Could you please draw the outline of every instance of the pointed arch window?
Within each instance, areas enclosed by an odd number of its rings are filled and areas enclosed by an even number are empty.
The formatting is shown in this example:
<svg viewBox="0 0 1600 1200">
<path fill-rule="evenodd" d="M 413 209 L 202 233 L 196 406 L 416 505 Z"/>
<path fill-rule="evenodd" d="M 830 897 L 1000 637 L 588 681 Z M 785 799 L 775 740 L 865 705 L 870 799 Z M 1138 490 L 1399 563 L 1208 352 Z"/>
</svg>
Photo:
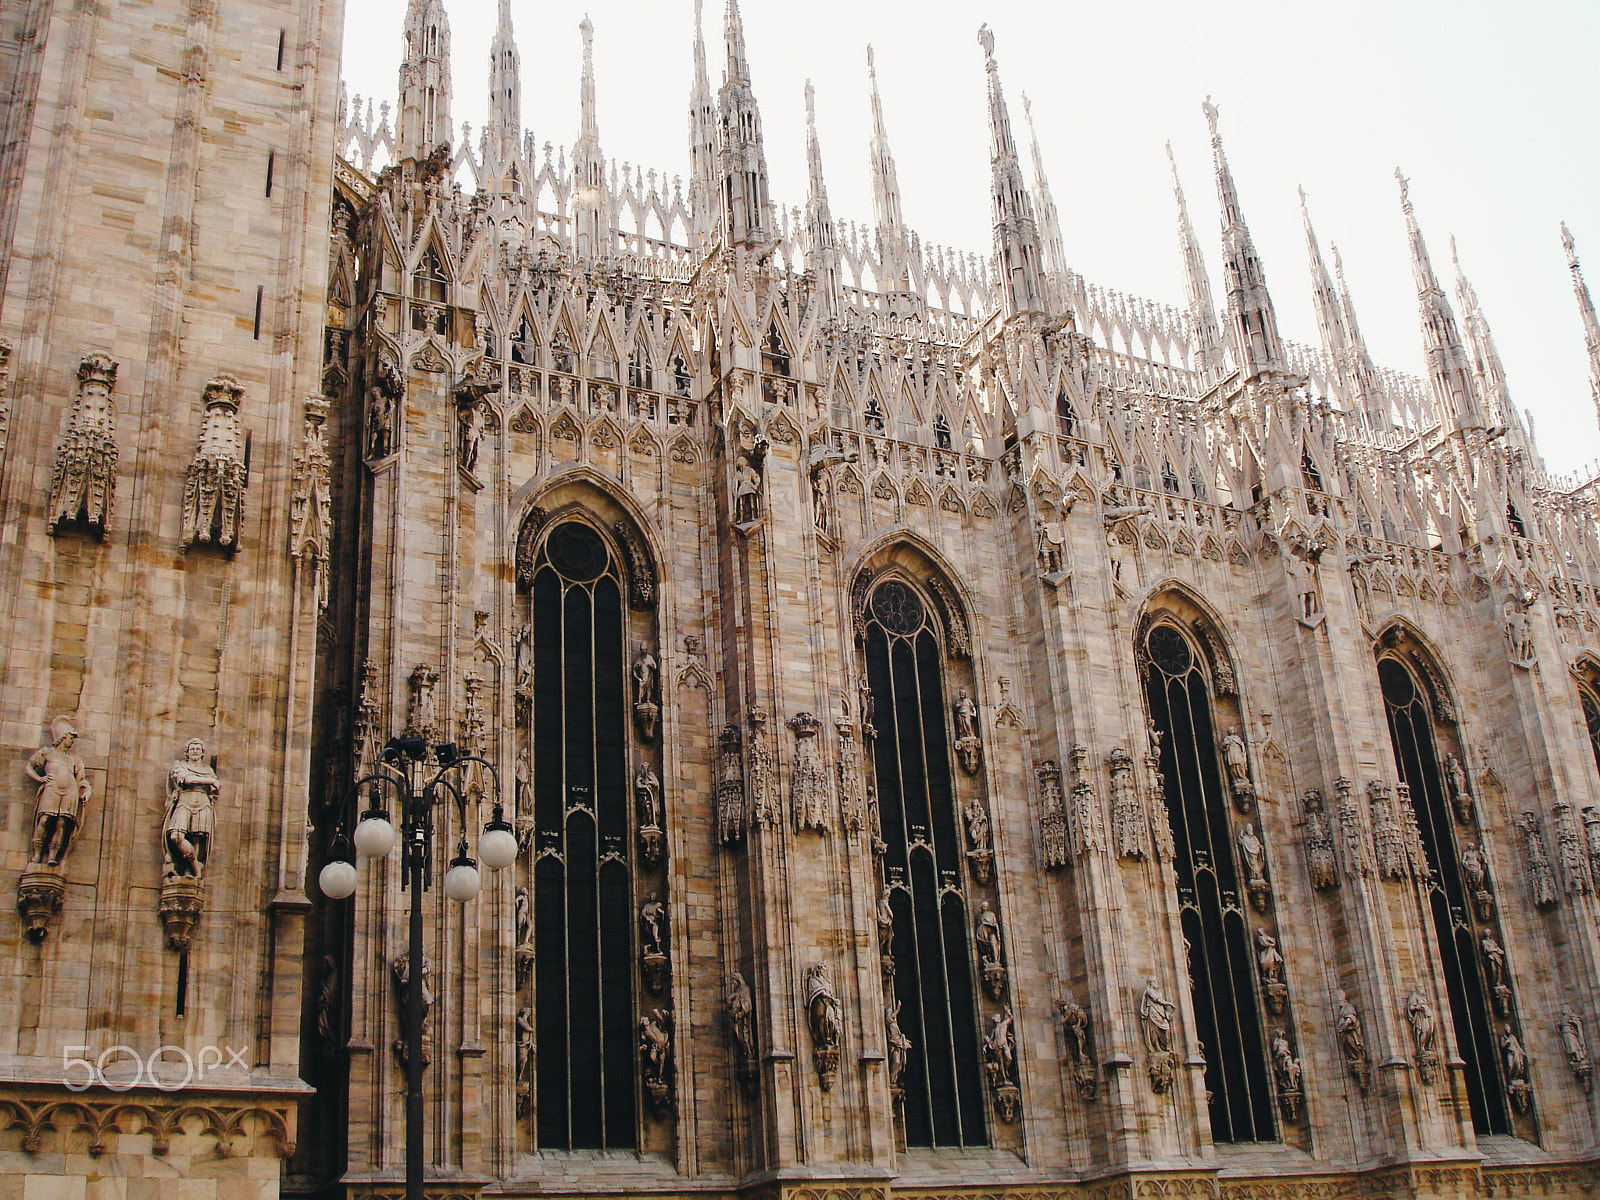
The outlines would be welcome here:
<svg viewBox="0 0 1600 1200">
<path fill-rule="evenodd" d="M 1430 870 L 1424 883 L 1434 923 L 1440 965 L 1450 1002 L 1457 1049 L 1465 1064 L 1462 1072 L 1475 1132 L 1480 1135 L 1513 1133 L 1498 1069 L 1498 1043 L 1479 969 L 1478 946 L 1459 872 L 1460 855 L 1454 839 L 1451 806 L 1445 790 L 1429 691 L 1407 664 L 1391 653 L 1378 659 L 1378 669 L 1397 770 L 1410 792 L 1410 802 Z"/>
<path fill-rule="evenodd" d="M 641 345 L 635 345 L 629 360 L 629 388 L 653 390 L 653 369 L 646 349 Z"/>
<path fill-rule="evenodd" d="M 979 1056 L 979 1018 L 969 946 L 971 921 L 961 887 L 962 871 L 941 652 L 934 610 L 917 589 L 893 576 L 877 585 L 869 599 L 865 643 L 866 675 L 874 705 L 874 761 L 883 851 L 882 864 L 894 917 L 892 951 L 895 965 L 892 1003 L 899 1003 L 898 1025 L 911 1044 L 902 1078 L 906 1141 L 912 1146 L 958 1146 L 987 1144 Z"/>
<path fill-rule="evenodd" d="M 448 280 L 436 251 L 430 246 L 425 252 L 413 277 L 413 297 L 437 303 L 445 303 L 447 296 Z"/>
<path fill-rule="evenodd" d="M 624 678 L 624 618 L 621 568 L 616 553 L 593 526 L 569 519 L 553 528 L 538 553 L 531 590 L 531 755 L 534 829 L 533 902 L 537 1144 L 543 1149 L 630 1148 L 636 1145 L 635 1029 L 632 972 L 634 963 Z"/>
<path fill-rule="evenodd" d="M 1254 967 L 1235 863 L 1234 840 L 1219 760 L 1211 691 L 1202 654 L 1186 633 L 1171 623 L 1157 622 L 1144 637 L 1145 682 L 1150 718 L 1161 735 L 1159 764 L 1174 844 L 1174 864 L 1197 1036 L 1204 1047 L 1212 1136 L 1218 1142 L 1277 1141 L 1264 1040 L 1254 994 Z"/>
</svg>

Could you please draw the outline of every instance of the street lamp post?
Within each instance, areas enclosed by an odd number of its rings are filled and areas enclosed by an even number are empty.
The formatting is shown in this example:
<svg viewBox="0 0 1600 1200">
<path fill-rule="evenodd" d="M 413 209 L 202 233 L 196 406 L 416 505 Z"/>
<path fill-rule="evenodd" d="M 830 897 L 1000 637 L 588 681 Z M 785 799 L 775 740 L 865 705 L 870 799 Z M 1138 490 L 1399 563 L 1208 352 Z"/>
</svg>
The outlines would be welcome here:
<svg viewBox="0 0 1600 1200">
<path fill-rule="evenodd" d="M 340 806 L 340 826 L 318 881 L 324 895 L 335 902 L 351 897 L 357 885 L 357 870 L 351 859 L 351 843 L 360 858 L 384 858 L 395 844 L 395 829 L 383 804 L 386 789 L 393 792 L 401 810 L 403 842 L 402 886 L 410 889 L 407 995 L 406 1200 L 424 1200 L 422 1059 L 424 1008 L 423 892 L 430 889 L 435 807 L 443 790 L 453 797 L 460 821 L 460 836 L 442 885 L 448 898 L 464 904 L 476 897 L 482 884 L 476 863 L 468 852 L 468 805 L 476 810 L 481 798 L 459 787 L 469 763 L 480 764 L 492 777 L 492 816 L 478 837 L 478 851 L 484 864 L 494 871 L 512 865 L 518 844 L 500 803 L 498 775 L 493 765 L 478 755 L 461 755 L 452 742 L 432 747 L 438 769 L 420 788 L 416 785 L 430 751 L 425 738 L 415 735 L 390 739 L 380 754 L 379 769 L 352 784 Z M 354 800 L 366 788 L 369 805 L 348 837 L 344 828 Z M 447 808 L 440 823 L 448 833 Z"/>
</svg>

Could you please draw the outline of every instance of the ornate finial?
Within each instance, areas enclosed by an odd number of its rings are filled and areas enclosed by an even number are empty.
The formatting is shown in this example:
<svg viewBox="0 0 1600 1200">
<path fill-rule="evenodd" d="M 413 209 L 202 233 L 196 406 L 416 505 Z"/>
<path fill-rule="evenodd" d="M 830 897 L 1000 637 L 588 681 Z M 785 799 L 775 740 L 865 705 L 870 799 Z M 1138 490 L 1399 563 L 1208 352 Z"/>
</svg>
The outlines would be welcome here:
<svg viewBox="0 0 1600 1200">
<path fill-rule="evenodd" d="M 1214 140 L 1218 138 L 1218 126 L 1219 106 L 1214 103 L 1208 93 L 1203 103 L 1202 108 L 1207 120 L 1211 136 Z"/>
<path fill-rule="evenodd" d="M 1456 267 L 1459 274 L 1460 266 L 1455 235 L 1453 233 L 1449 235 L 1449 244 L 1452 262 Z"/>
<path fill-rule="evenodd" d="M 1399 185 L 1403 211 L 1409 215 L 1412 211 L 1411 203 L 1409 199 L 1409 181 L 1403 174 L 1398 165 L 1395 169 L 1395 177 Z"/>
<path fill-rule="evenodd" d="M 586 60 L 590 60 L 592 53 L 593 24 L 586 13 L 579 26 L 583 41 L 583 52 Z"/>
<path fill-rule="evenodd" d="M 994 51 L 994 35 L 986 23 L 981 25 L 978 34 L 978 40 L 984 51 L 987 59 L 993 61 Z"/>
<path fill-rule="evenodd" d="M 1580 268 L 1576 253 L 1574 240 L 1568 227 L 1564 221 L 1561 224 L 1562 244 L 1566 254 L 1569 269 L 1576 271 Z"/>
</svg>

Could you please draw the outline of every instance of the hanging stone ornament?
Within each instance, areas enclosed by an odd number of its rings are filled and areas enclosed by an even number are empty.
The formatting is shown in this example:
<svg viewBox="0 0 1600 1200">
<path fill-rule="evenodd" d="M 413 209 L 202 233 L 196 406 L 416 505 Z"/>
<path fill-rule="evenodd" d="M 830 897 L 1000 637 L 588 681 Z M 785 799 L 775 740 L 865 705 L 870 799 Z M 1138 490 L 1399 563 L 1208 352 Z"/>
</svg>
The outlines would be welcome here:
<svg viewBox="0 0 1600 1200">
<path fill-rule="evenodd" d="M 1426 880 L 1432 877 L 1432 870 L 1421 835 L 1415 806 L 1412 800 L 1409 785 L 1403 782 L 1396 785 L 1396 817 L 1401 824 L 1407 860 L 1415 879 Z"/>
<path fill-rule="evenodd" d="M 186 470 L 183 506 L 182 546 L 187 549 L 197 544 L 211 544 L 230 555 L 237 549 L 237 535 L 247 481 L 244 438 L 239 427 L 238 408 L 244 389 L 232 376 L 220 375 L 207 383 L 204 394 L 204 411 L 196 454 Z"/>
<path fill-rule="evenodd" d="M 1117 746 L 1110 753 L 1107 759 L 1110 773 L 1111 808 L 1113 839 L 1117 854 L 1122 857 L 1139 861 L 1144 857 L 1149 839 L 1145 810 L 1133 774 L 1133 759 L 1126 749 Z"/>
<path fill-rule="evenodd" d="M 329 403 L 323 396 L 308 396 L 305 401 L 305 412 L 301 443 L 293 454 L 290 500 L 289 546 L 291 558 L 315 573 L 318 611 L 325 611 L 328 602 L 332 528 L 331 461 L 328 450 L 326 430 Z"/>
<path fill-rule="evenodd" d="M 1040 792 L 1041 812 L 1041 842 L 1046 869 L 1056 869 L 1067 865 L 1070 857 L 1069 842 L 1059 766 L 1053 758 L 1036 763 L 1036 775 Z"/>
<path fill-rule="evenodd" d="M 1590 869 L 1591 878 L 1600 890 L 1600 812 L 1593 806 L 1586 806 L 1581 814 L 1584 826 L 1586 848 Z"/>
<path fill-rule="evenodd" d="M 719 737 L 720 765 L 717 789 L 717 814 L 720 844 L 730 846 L 741 842 L 746 834 L 747 815 L 742 752 L 742 730 L 736 723 L 725 726 Z"/>
<path fill-rule="evenodd" d="M 1160 767 L 1160 744 L 1163 734 L 1150 721 L 1147 725 L 1147 749 L 1144 759 L 1150 789 L 1148 813 L 1152 828 L 1157 861 L 1170 862 L 1175 859 L 1175 848 L 1169 812 L 1167 808 L 1163 776 Z"/>
<path fill-rule="evenodd" d="M 82 359 L 77 372 L 78 389 L 66 432 L 56 449 L 48 503 L 49 531 L 53 536 L 65 527 L 80 526 L 98 539 L 103 538 L 112 514 L 118 453 L 115 437 L 116 414 L 114 392 L 118 364 L 104 353 L 91 353 Z"/>
<path fill-rule="evenodd" d="M 856 736 L 856 725 L 850 714 L 848 693 L 841 698 L 841 713 L 834 723 L 839 744 L 836 771 L 838 777 L 840 814 L 844 829 L 851 834 L 859 833 L 863 827 L 864 798 L 860 751 Z"/>
<path fill-rule="evenodd" d="M 654 1008 L 651 1013 L 641 1017 L 639 1024 L 639 1048 L 643 1081 L 652 1112 L 659 1118 L 672 1112 L 673 1044 L 673 1015 L 671 1009 Z"/>
<path fill-rule="evenodd" d="M 819 960 L 807 969 L 802 993 L 803 1007 L 813 1046 L 813 1063 L 822 1090 L 830 1091 L 835 1080 L 842 1037 L 841 1007 L 833 988 L 827 965 Z"/>
<path fill-rule="evenodd" d="M 660 694 L 659 664 L 655 655 L 646 644 L 640 642 L 632 668 L 633 693 L 634 697 L 633 710 L 636 724 L 641 740 L 647 744 L 654 743 L 660 712 L 659 698 Z"/>
<path fill-rule="evenodd" d="M 1338 815 L 1341 840 L 1341 853 L 1343 870 L 1346 877 L 1357 879 L 1371 875 L 1373 864 L 1364 815 L 1356 794 L 1354 781 L 1342 776 L 1335 780 L 1335 789 L 1339 796 Z"/>
<path fill-rule="evenodd" d="M 1069 829 L 1075 844 L 1075 853 L 1081 858 L 1091 852 L 1104 850 L 1106 841 L 1102 813 L 1091 779 L 1088 763 L 1088 748 L 1080 744 L 1072 747 L 1069 752 L 1073 763 L 1075 779 L 1072 789 L 1072 814 Z"/>
<path fill-rule="evenodd" d="M 38 786 L 28 862 L 19 881 L 17 902 L 27 938 L 37 945 L 48 936 L 50 922 L 62 911 L 66 889 L 64 861 L 75 840 L 91 791 L 83 759 L 73 750 L 79 734 L 72 720 L 60 715 L 51 722 L 49 743 L 35 752 L 26 765 L 26 773 Z"/>
<path fill-rule="evenodd" d="M 828 814 L 829 804 L 827 773 L 823 764 L 817 736 L 823 723 L 811 712 L 800 712 L 786 723 L 795 736 L 795 760 L 792 779 L 792 808 L 795 828 L 801 831 L 812 829 L 825 834 L 829 828 Z"/>
<path fill-rule="evenodd" d="M 1523 836 L 1525 866 L 1531 897 L 1535 905 L 1540 908 L 1549 908 L 1559 903 L 1559 891 L 1552 866 L 1545 850 L 1540 822 L 1536 812 L 1530 809 L 1523 811 L 1521 821 L 1516 823 Z"/>
<path fill-rule="evenodd" d="M 985 1069 L 992 1092 L 996 1114 L 1004 1123 L 1013 1123 L 1017 1117 L 1020 1099 L 1016 1076 L 1016 1045 L 1012 1009 L 1008 1006 L 991 1018 L 991 1026 L 984 1038 Z"/>
<path fill-rule="evenodd" d="M 1306 824 L 1305 848 L 1309 874 L 1314 890 L 1327 890 L 1338 886 L 1339 876 L 1333 836 L 1328 823 L 1321 790 L 1309 789 L 1301 796 Z"/>
</svg>

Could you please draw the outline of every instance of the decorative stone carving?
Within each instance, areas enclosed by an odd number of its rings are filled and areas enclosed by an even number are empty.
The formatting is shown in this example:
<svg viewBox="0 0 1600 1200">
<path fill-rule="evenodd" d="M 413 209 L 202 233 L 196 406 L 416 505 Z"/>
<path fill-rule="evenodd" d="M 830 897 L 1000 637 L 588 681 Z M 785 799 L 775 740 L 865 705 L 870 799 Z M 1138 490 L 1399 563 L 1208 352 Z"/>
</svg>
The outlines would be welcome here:
<svg viewBox="0 0 1600 1200">
<path fill-rule="evenodd" d="M 887 990 L 891 983 L 895 970 L 895 961 L 893 955 L 893 940 L 895 921 L 891 900 L 891 889 L 885 884 L 875 911 L 880 959 L 880 968 Z"/>
<path fill-rule="evenodd" d="M 316 572 L 316 592 L 319 612 L 327 607 L 332 531 L 331 461 L 327 446 L 326 423 L 330 403 L 322 396 L 308 396 L 305 401 L 304 423 L 300 444 L 294 452 L 292 461 L 289 541 L 290 555 Z"/>
<path fill-rule="evenodd" d="M 1568 894 L 1586 895 L 1591 891 L 1590 869 L 1586 849 L 1570 804 L 1559 800 L 1553 807 L 1557 855 L 1564 888 Z"/>
<path fill-rule="evenodd" d="M 35 944 L 42 943 L 48 935 L 49 924 L 62 910 L 66 888 L 65 874 L 59 866 L 32 864 L 25 869 L 18 882 L 17 907 L 24 924 L 26 937 Z"/>
<path fill-rule="evenodd" d="M 618 519 L 612 526 L 626 564 L 630 608 L 639 612 L 655 608 L 657 601 L 657 574 L 654 560 L 638 533 L 630 523 Z"/>
<path fill-rule="evenodd" d="M 932 574 L 927 577 L 927 585 L 934 598 L 944 625 L 947 652 L 951 658 L 970 659 L 972 654 L 969 630 L 964 612 L 958 600 L 940 575 Z"/>
<path fill-rule="evenodd" d="M 1339 886 L 1339 873 L 1334 841 L 1325 811 L 1322 793 L 1317 789 L 1309 789 L 1302 795 L 1302 806 L 1305 814 L 1306 826 L 1305 846 L 1310 878 L 1315 890 L 1325 890 Z"/>
<path fill-rule="evenodd" d="M 1500 1051 L 1509 1098 L 1513 1108 L 1518 1114 L 1525 1115 L 1530 1112 L 1532 1105 L 1532 1090 L 1529 1078 L 1529 1066 L 1526 1050 L 1508 1024 L 1503 1029 L 1500 1044 Z"/>
<path fill-rule="evenodd" d="M 892 1100 L 897 1104 L 903 1102 L 904 1096 L 903 1077 L 909 1053 L 913 1044 L 900 1028 L 897 1018 L 902 1006 L 898 1001 L 886 1010 L 886 1033 L 888 1078 Z"/>
<path fill-rule="evenodd" d="M 484 377 L 465 381 L 456 387 L 454 394 L 457 416 L 458 443 L 457 448 L 459 468 L 467 475 L 476 478 L 476 471 L 486 427 L 485 404 L 486 397 L 500 390 L 501 383 L 494 378 Z"/>
<path fill-rule="evenodd" d="M 1016 1046 L 1012 1009 L 1008 1005 L 991 1018 L 991 1026 L 984 1038 L 983 1048 L 986 1074 L 991 1088 L 996 1114 L 1004 1123 L 1014 1123 L 1018 1113 L 1020 1094 L 1016 1078 Z"/>
<path fill-rule="evenodd" d="M 977 731 L 977 706 L 964 688 L 952 705 L 957 736 L 955 744 L 958 759 L 968 775 L 976 774 L 981 763 L 981 740 Z"/>
<path fill-rule="evenodd" d="M 654 743 L 660 711 L 660 681 L 658 660 L 648 645 L 640 643 L 631 669 L 633 688 L 633 710 L 635 721 L 641 740 L 647 744 Z"/>
<path fill-rule="evenodd" d="M 1485 857 L 1479 844 L 1469 844 L 1460 852 L 1460 865 L 1463 888 L 1472 903 L 1477 920 L 1488 921 L 1492 917 L 1494 905 L 1489 882 Z"/>
<path fill-rule="evenodd" d="M 1586 1094 L 1592 1091 L 1592 1065 L 1587 1047 L 1584 1028 L 1580 1018 L 1570 1006 L 1564 1006 L 1558 1019 L 1557 1030 L 1570 1067 L 1575 1078 Z"/>
<path fill-rule="evenodd" d="M 769 443 L 763 438 L 758 437 L 752 445 L 742 447 L 736 457 L 733 471 L 734 525 L 746 531 L 762 518 L 763 512 L 763 466 Z"/>
<path fill-rule="evenodd" d="M 1300 1061 L 1293 1053 L 1286 1030 L 1280 1028 L 1272 1035 L 1271 1050 L 1274 1073 L 1280 1109 L 1285 1120 L 1293 1122 L 1299 1119 L 1303 1099 L 1302 1082 L 1302 1069 Z"/>
<path fill-rule="evenodd" d="M 1403 782 L 1396 784 L 1396 818 L 1401 824 L 1407 861 L 1416 879 L 1425 880 L 1432 876 L 1432 870 L 1421 835 L 1416 808 L 1412 800 L 1409 785 Z"/>
<path fill-rule="evenodd" d="M 1247 747 L 1240 729 L 1234 726 L 1222 740 L 1223 758 L 1227 773 L 1231 793 L 1240 812 L 1248 813 L 1255 794 L 1255 789 L 1250 777 Z"/>
<path fill-rule="evenodd" d="M 1072 789 L 1072 814 L 1069 827 L 1077 856 L 1082 857 L 1093 851 L 1104 851 L 1105 835 L 1102 814 L 1090 775 L 1087 748 L 1081 745 L 1074 745 L 1069 751 L 1073 764 L 1075 779 Z"/>
<path fill-rule="evenodd" d="M 411 966 L 408 952 L 396 957 L 391 966 L 391 978 L 395 996 L 395 1006 L 399 1034 L 393 1044 L 393 1051 L 401 1067 L 406 1068 L 408 1062 L 409 992 Z M 422 1008 L 421 1013 L 421 1062 L 425 1067 L 431 1064 L 432 1034 L 429 1016 L 434 1000 L 431 984 L 431 960 L 424 954 L 421 965 Z"/>
<path fill-rule="evenodd" d="M 738 724 L 726 725 L 719 736 L 720 762 L 717 789 L 717 814 L 719 839 L 722 845 L 734 845 L 743 840 L 746 832 L 747 818 L 742 752 L 742 730 Z"/>
<path fill-rule="evenodd" d="M 1374 856 L 1379 878 L 1404 880 L 1407 875 L 1408 856 L 1404 831 L 1394 815 L 1391 791 L 1387 784 L 1375 780 L 1368 783 L 1368 792 L 1372 815 Z"/>
<path fill-rule="evenodd" d="M 1267 878 L 1264 847 L 1252 823 L 1246 822 L 1241 828 L 1237 836 L 1238 853 L 1246 888 L 1252 907 L 1259 913 L 1266 913 L 1271 892 Z"/>
<path fill-rule="evenodd" d="M 974 938 L 983 986 L 986 993 L 992 1000 L 999 1001 L 1004 993 L 1007 975 L 1004 958 L 1001 932 L 998 917 L 987 901 L 982 901 L 974 929 Z"/>
<path fill-rule="evenodd" d="M 1173 1028 L 1176 1004 L 1168 998 L 1155 978 L 1149 978 L 1142 993 L 1138 1010 L 1147 1058 L 1147 1070 L 1152 1089 L 1157 1094 L 1165 1094 L 1171 1087 L 1176 1076 L 1177 1058 L 1174 1048 Z"/>
<path fill-rule="evenodd" d="M 77 373 L 77 393 L 65 435 L 56 448 L 48 506 L 49 532 L 56 535 L 63 526 L 80 526 L 98 538 L 103 538 L 113 510 L 118 455 L 114 393 L 118 364 L 103 353 L 92 353 L 82 358 Z"/>
<path fill-rule="evenodd" d="M 795 759 L 792 781 L 792 810 L 796 830 L 812 829 L 825 834 L 829 828 L 828 814 L 829 804 L 827 773 L 823 764 L 817 736 L 823 723 L 811 712 L 800 712 L 785 723 L 795 736 Z"/>
<path fill-rule="evenodd" d="M 968 846 L 966 856 L 973 879 L 979 884 L 988 884 L 992 876 L 994 853 L 992 845 L 989 815 L 981 799 L 973 797 L 962 811 L 966 828 Z"/>
<path fill-rule="evenodd" d="M 1529 668 L 1537 661 L 1537 652 L 1534 641 L 1532 622 L 1525 606 L 1514 597 L 1506 599 L 1504 628 L 1509 660 L 1518 667 Z"/>
<path fill-rule="evenodd" d="M 1046 521 L 1035 519 L 1035 533 L 1039 572 L 1047 578 L 1058 577 L 1064 572 L 1065 524 L 1060 521 Z"/>
<path fill-rule="evenodd" d="M 1531 809 L 1522 811 L 1522 820 L 1516 824 L 1522 834 L 1526 871 L 1531 897 L 1537 907 L 1546 908 L 1559 904 L 1559 891 L 1553 868 L 1545 850 L 1540 822 L 1536 813 Z"/>
<path fill-rule="evenodd" d="M 1370 1065 L 1365 1044 L 1363 1028 L 1359 1015 L 1345 992 L 1340 991 L 1335 1005 L 1334 1020 L 1334 1031 L 1339 1050 L 1347 1071 L 1356 1081 L 1363 1092 L 1367 1091 L 1370 1080 Z"/>
<path fill-rule="evenodd" d="M 1335 780 L 1335 788 L 1339 796 L 1338 815 L 1341 837 L 1341 852 L 1344 872 L 1347 877 L 1358 878 L 1370 875 L 1374 868 L 1362 809 L 1356 795 L 1354 781 L 1342 776 Z"/>
<path fill-rule="evenodd" d="M 398 420 L 401 401 L 404 395 L 404 382 L 399 370 L 386 356 L 381 356 L 375 364 L 372 381 L 366 392 L 366 456 L 369 461 L 383 459 L 398 450 Z"/>
<path fill-rule="evenodd" d="M 51 723 L 49 744 L 33 753 L 27 765 L 27 774 L 38 784 L 33 831 L 30 846 L 29 865 L 59 868 L 70 850 L 81 822 L 82 812 L 91 795 L 84 762 L 74 749 L 79 734 L 69 717 L 58 716 Z"/>
<path fill-rule="evenodd" d="M 862 831 L 864 802 L 860 755 L 856 738 L 856 726 L 850 715 L 849 697 L 847 692 L 841 698 L 841 713 L 834 723 L 839 746 L 836 766 L 839 788 L 840 813 L 844 829 L 852 834 Z"/>
<path fill-rule="evenodd" d="M 673 1016 L 671 1009 L 656 1008 L 639 1020 L 639 1048 L 643 1081 L 652 1111 L 658 1118 L 672 1112 L 673 1048 L 672 1044 Z"/>
<path fill-rule="evenodd" d="M 634 777 L 633 785 L 638 821 L 638 835 L 642 864 L 647 867 L 656 867 L 664 858 L 665 843 L 660 781 L 648 764 L 641 763 Z"/>
<path fill-rule="evenodd" d="M 1089 1017 L 1085 1008 L 1069 998 L 1058 1001 L 1058 1011 L 1071 1062 L 1071 1074 L 1080 1099 L 1086 1102 L 1096 1100 L 1098 1092 L 1098 1076 L 1090 1050 L 1089 1035 Z"/>
<path fill-rule="evenodd" d="M 214 805 L 221 789 L 214 768 L 207 760 L 205 743 L 196 737 L 187 743 L 182 757 L 169 768 L 166 809 L 163 827 L 164 877 L 203 878 L 215 826 Z"/>
<path fill-rule="evenodd" d="M 806 970 L 803 992 L 803 1006 L 813 1046 L 813 1063 L 822 1090 L 830 1091 L 835 1080 L 842 1037 L 841 1007 L 833 988 L 827 964 L 818 960 Z"/>
<path fill-rule="evenodd" d="M 1420 1083 L 1430 1088 L 1436 1081 L 1440 1058 L 1437 1047 L 1437 1022 L 1433 1008 L 1419 989 L 1413 989 L 1406 1002 L 1405 1015 L 1411 1033 Z"/>
<path fill-rule="evenodd" d="M 727 1029 L 735 1050 L 734 1062 L 735 1076 L 748 1097 L 755 1094 L 758 1077 L 758 1064 L 754 1023 L 754 1004 L 750 989 L 740 972 L 735 972 L 729 977 L 725 995 L 725 1012 Z"/>
<path fill-rule="evenodd" d="M 1466 773 L 1458 757 L 1452 753 L 1445 758 L 1445 773 L 1449 795 L 1457 822 L 1469 826 L 1475 824 L 1475 803 Z"/>
<path fill-rule="evenodd" d="M 1118 856 L 1138 860 L 1144 857 L 1149 838 L 1145 810 L 1133 776 L 1133 759 L 1126 749 L 1118 747 L 1113 749 L 1108 757 L 1110 776 L 1111 808 L 1113 842 Z"/>
<path fill-rule="evenodd" d="M 772 781 L 772 749 L 766 733 L 768 717 L 766 709 L 759 705 L 752 705 L 747 712 L 749 735 L 746 746 L 746 773 L 747 797 L 751 821 L 759 827 L 773 824 L 777 817 L 777 807 Z"/>
<path fill-rule="evenodd" d="M 535 552 L 539 534 L 548 518 L 548 514 L 542 507 L 534 506 L 527 513 L 518 529 L 515 557 L 517 586 L 523 589 L 531 589 L 536 563 Z"/>
<path fill-rule="evenodd" d="M 421 737 L 431 745 L 440 739 L 435 700 L 435 692 L 439 676 L 438 670 L 427 664 L 421 664 L 415 667 L 408 680 L 410 693 L 406 734 Z"/>
<path fill-rule="evenodd" d="M 1258 972 L 1266 1005 L 1271 1014 L 1277 1016 L 1282 1015 L 1286 1009 L 1288 990 L 1283 977 L 1285 964 L 1276 937 L 1263 928 L 1257 930 L 1255 936 Z"/>
<path fill-rule="evenodd" d="M 186 549 L 197 543 L 210 543 L 230 554 L 235 550 L 247 475 L 244 440 L 236 416 L 244 388 L 231 376 L 220 375 L 207 383 L 204 394 L 204 411 L 196 453 L 185 473 L 181 545 Z"/>
<path fill-rule="evenodd" d="M 1046 869 L 1055 869 L 1067 865 L 1070 857 L 1068 832 L 1061 783 L 1060 768 L 1052 758 L 1037 763 L 1035 769 L 1040 791 L 1041 814 L 1041 841 Z"/>
<path fill-rule="evenodd" d="M 666 948 L 666 912 L 655 891 L 649 891 L 639 913 L 642 974 L 647 987 L 652 995 L 659 995 L 667 983 L 669 960 Z"/>
</svg>

